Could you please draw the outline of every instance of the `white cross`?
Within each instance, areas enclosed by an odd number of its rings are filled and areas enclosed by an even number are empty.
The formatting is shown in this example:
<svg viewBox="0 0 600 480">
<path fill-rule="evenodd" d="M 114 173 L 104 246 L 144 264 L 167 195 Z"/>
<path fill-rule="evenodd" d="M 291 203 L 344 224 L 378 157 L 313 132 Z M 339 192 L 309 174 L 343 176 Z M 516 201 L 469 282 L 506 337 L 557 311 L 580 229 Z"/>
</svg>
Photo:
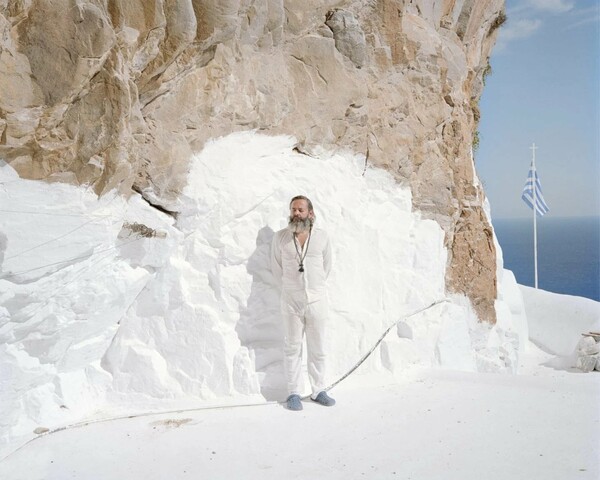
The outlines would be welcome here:
<svg viewBox="0 0 600 480">
<path fill-rule="evenodd" d="M 540 147 L 536 147 L 535 143 L 532 143 L 532 146 L 530 148 L 532 151 L 532 161 L 534 165 L 535 163 L 535 150 L 539 148 Z"/>
<path fill-rule="evenodd" d="M 536 147 L 535 144 L 534 142 L 530 148 L 531 150 L 532 148 L 533 154 L 535 154 L 535 150 L 539 148 L 540 147 Z"/>
</svg>

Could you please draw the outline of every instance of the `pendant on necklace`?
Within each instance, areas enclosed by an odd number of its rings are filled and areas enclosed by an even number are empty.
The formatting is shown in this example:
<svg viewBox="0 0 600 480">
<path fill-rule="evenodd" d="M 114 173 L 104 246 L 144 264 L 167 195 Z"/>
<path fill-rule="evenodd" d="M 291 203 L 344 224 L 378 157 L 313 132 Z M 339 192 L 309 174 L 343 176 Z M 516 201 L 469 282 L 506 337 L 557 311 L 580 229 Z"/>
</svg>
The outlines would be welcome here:
<svg viewBox="0 0 600 480">
<path fill-rule="evenodd" d="M 299 266 L 299 272 L 302 272 L 300 273 L 304 272 L 304 267 L 301 263 Z"/>
</svg>

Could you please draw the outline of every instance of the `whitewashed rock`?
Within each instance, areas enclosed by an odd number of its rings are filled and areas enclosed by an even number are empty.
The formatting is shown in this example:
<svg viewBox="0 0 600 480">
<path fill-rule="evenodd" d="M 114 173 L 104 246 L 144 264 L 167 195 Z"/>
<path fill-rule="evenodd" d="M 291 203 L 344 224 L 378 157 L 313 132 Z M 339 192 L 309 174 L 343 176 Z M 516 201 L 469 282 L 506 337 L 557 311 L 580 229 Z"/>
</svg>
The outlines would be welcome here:
<svg viewBox="0 0 600 480">
<path fill-rule="evenodd" d="M 574 353 L 581 338 L 581 332 L 595 331 L 600 325 L 600 303 L 587 298 L 558 294 L 554 294 L 541 290 L 519 285 L 519 288 L 523 294 L 525 309 L 528 321 L 530 339 L 548 352 L 557 355 L 568 356 Z"/>
<path fill-rule="evenodd" d="M 600 353 L 600 344 L 593 337 L 589 336 L 583 336 L 579 342 L 577 346 L 577 350 L 578 354 L 583 355 L 596 355 Z"/>
<path fill-rule="evenodd" d="M 391 175 L 378 168 L 365 168 L 362 156 L 322 152 L 318 159 L 294 152 L 295 138 L 242 132 L 208 143 L 194 160 L 177 219 L 156 210 L 136 195 L 127 200 L 117 195 L 96 196 L 90 189 L 18 179 L 10 166 L 0 167 L 0 202 L 14 201 L 24 210 L 11 220 L 3 215 L 0 229 L 6 237 L 0 283 L 0 363 L 7 374 L 0 377 L 0 396 L 4 409 L 0 451 L 28 438 L 36 427 L 54 428 L 83 419 L 157 409 L 181 408 L 228 401 L 237 403 L 285 398 L 282 358 L 283 331 L 279 312 L 279 293 L 269 269 L 268 254 L 272 233 L 285 225 L 290 197 L 301 192 L 313 199 L 319 224 L 331 233 L 335 262 L 330 281 L 331 333 L 329 348 L 330 383 L 344 375 L 375 344 L 385 330 L 410 313 L 445 297 L 446 252 L 442 228 L 413 211 L 409 187 L 399 188 Z M 386 372 L 402 374 L 411 366 L 431 366 L 472 371 L 479 367 L 482 354 L 473 340 L 474 330 L 482 336 L 491 333 L 487 324 L 480 324 L 466 296 L 454 296 L 451 300 L 403 321 L 412 333 L 409 338 L 396 328 L 360 369 L 364 375 Z M 503 343 L 496 347 L 497 370 L 508 369 Z M 31 272 L 16 274 L 17 262 Z M 490 360 L 493 356 L 491 344 L 485 354 Z"/>
<path fill-rule="evenodd" d="M 585 373 L 589 373 L 595 369 L 598 361 L 598 355 L 579 355 L 577 359 L 576 367 L 580 370 Z"/>
</svg>

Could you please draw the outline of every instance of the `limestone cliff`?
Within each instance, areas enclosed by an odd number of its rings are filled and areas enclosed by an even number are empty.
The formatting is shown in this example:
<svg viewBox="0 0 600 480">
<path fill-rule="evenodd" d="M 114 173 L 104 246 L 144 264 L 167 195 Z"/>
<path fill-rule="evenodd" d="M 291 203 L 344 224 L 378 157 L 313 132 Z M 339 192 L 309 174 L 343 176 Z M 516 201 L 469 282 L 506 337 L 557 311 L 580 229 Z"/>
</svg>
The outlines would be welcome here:
<svg viewBox="0 0 600 480">
<path fill-rule="evenodd" d="M 138 190 L 150 203 L 176 213 L 191 155 L 201 150 L 206 140 L 240 130 L 256 129 L 264 133 L 290 133 L 298 138 L 298 150 L 311 154 L 321 147 L 351 149 L 365 154 L 368 163 L 385 168 L 413 190 L 413 207 L 445 228 L 448 251 L 447 290 L 467 294 L 482 320 L 495 322 L 496 257 L 491 228 L 483 212 L 484 193 L 479 186 L 470 153 L 479 115 L 477 106 L 497 28 L 504 19 L 502 0 L 0 0 L 0 157 L 9 162 L 23 177 L 92 185 L 99 194 L 118 186 L 123 191 Z"/>
</svg>

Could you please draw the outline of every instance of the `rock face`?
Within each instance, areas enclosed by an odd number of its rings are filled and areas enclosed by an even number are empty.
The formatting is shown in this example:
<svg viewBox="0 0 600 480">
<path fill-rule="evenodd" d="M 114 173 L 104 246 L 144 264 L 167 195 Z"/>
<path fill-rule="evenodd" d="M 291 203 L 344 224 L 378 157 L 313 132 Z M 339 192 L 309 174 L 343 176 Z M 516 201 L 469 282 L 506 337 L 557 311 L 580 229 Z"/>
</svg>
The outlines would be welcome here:
<svg viewBox="0 0 600 480">
<path fill-rule="evenodd" d="M 200 151 L 207 140 L 239 130 L 257 129 L 263 133 L 295 135 L 300 151 L 310 154 L 321 148 L 346 149 L 364 153 L 368 163 L 387 169 L 400 183 L 411 186 L 414 209 L 443 226 L 448 254 L 446 290 L 468 295 L 481 320 L 495 322 L 496 257 L 491 228 L 483 211 L 484 193 L 478 184 L 470 150 L 479 115 L 477 106 L 496 30 L 503 20 L 503 0 L 303 0 L 0 0 L 0 156 L 14 167 L 22 177 L 92 185 L 99 195 L 113 188 L 140 191 L 150 203 L 177 213 L 192 153 Z"/>
</svg>

